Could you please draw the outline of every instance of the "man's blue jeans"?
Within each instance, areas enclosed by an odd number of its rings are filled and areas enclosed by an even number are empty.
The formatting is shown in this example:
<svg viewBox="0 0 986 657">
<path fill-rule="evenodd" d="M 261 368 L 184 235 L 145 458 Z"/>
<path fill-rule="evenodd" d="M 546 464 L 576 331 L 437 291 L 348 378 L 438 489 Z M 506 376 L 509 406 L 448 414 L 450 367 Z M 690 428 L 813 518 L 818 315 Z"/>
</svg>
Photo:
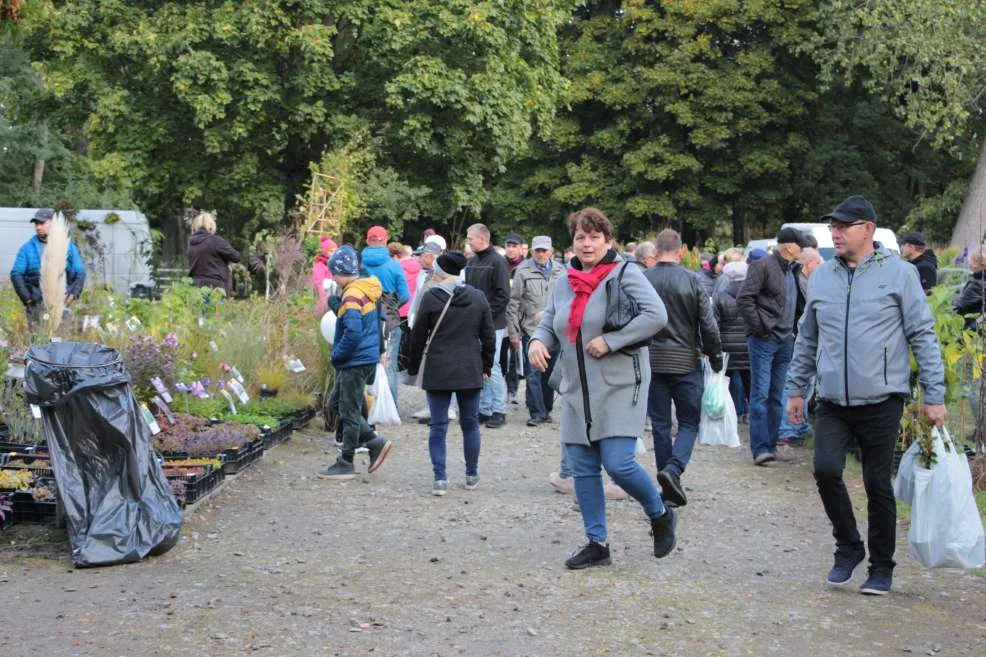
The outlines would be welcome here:
<svg viewBox="0 0 986 657">
<path fill-rule="evenodd" d="M 659 471 L 667 469 L 680 476 L 685 471 L 693 450 L 701 419 L 701 403 L 704 390 L 704 380 L 701 368 L 686 374 L 672 374 L 652 372 L 648 396 L 648 413 L 651 423 L 656 463 Z M 674 402 L 678 426 L 677 437 L 672 441 L 672 429 L 671 402 Z"/>
<path fill-rule="evenodd" d="M 560 350 L 557 345 L 550 353 L 547 370 L 542 373 L 532 367 L 528 359 L 524 358 L 525 390 L 525 401 L 531 418 L 544 418 L 550 415 L 553 409 L 554 391 L 548 384 L 551 375 Z M 526 354 L 530 338 L 526 335 L 522 340 L 522 351 Z"/>
<path fill-rule="evenodd" d="M 588 540 L 604 543 L 608 537 L 606 525 L 604 485 L 601 475 L 602 465 L 614 482 L 640 503 L 649 519 L 656 519 L 664 513 L 664 505 L 654 480 L 636 461 L 634 451 L 637 437 L 608 437 L 592 443 L 588 446 L 577 444 L 563 444 L 573 470 L 574 486 Z"/>
<path fill-rule="evenodd" d="M 788 394 L 784 392 L 782 400 L 782 418 L 778 432 L 778 438 L 787 438 L 801 440 L 812 433 L 812 428 L 807 415 L 807 403 L 813 394 L 814 384 L 813 377 L 810 382 L 808 391 L 804 398 L 806 404 L 805 409 L 805 418 L 803 422 L 799 424 L 792 424 L 787 418 L 786 408 L 788 401 Z"/>
<path fill-rule="evenodd" d="M 459 408 L 459 424 L 463 434 L 463 449 L 467 476 L 477 475 L 481 441 L 478 416 L 480 389 L 454 391 L 426 391 L 431 417 L 429 423 L 429 452 L 435 480 L 447 480 L 446 463 L 446 440 L 448 428 L 448 411 L 452 395 L 456 395 Z"/>
<path fill-rule="evenodd" d="M 505 382 L 500 365 L 500 353 L 503 340 L 507 333 L 506 328 L 496 330 L 495 337 L 496 350 L 493 363 L 491 376 L 484 381 L 479 403 L 479 415 L 491 415 L 495 412 L 506 414 L 506 391 Z"/>
<path fill-rule="evenodd" d="M 735 407 L 737 417 L 741 417 L 748 412 L 746 396 L 747 392 L 744 385 L 741 370 L 729 370 L 729 391 Z"/>
<path fill-rule="evenodd" d="M 782 414 L 782 406 L 783 388 L 787 371 L 793 353 L 794 337 L 790 336 L 783 341 L 772 337 L 765 339 L 752 336 L 748 338 L 751 385 L 749 401 L 750 439 L 751 450 L 754 458 L 765 452 L 775 453 Z"/>
</svg>

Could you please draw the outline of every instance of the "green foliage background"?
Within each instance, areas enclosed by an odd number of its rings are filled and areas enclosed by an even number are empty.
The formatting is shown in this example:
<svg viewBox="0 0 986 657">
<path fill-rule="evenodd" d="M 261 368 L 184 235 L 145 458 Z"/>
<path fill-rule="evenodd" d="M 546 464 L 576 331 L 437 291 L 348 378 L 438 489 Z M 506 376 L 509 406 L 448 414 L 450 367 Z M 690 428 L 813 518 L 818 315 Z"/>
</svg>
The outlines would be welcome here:
<svg viewBox="0 0 986 657">
<path fill-rule="evenodd" d="M 351 157 L 360 209 L 345 235 L 352 239 L 373 222 L 388 225 L 393 235 L 413 244 L 428 225 L 454 238 L 473 220 L 486 220 L 500 239 L 507 231 L 548 232 L 564 243 L 564 215 L 587 204 L 601 207 L 615 220 L 621 240 L 636 239 L 670 224 L 692 243 L 728 244 L 771 233 L 784 221 L 811 220 L 851 193 L 872 197 L 884 225 L 922 228 L 935 239 L 947 239 L 981 144 L 983 1 L 932 3 L 928 0 L 870 3 L 754 0 L 568 1 L 266 0 L 135 3 L 124 0 L 39 0 L 25 3 L 21 19 L 0 27 L 0 204 L 140 207 L 158 228 L 174 221 L 188 208 L 216 209 L 222 231 L 243 247 L 260 230 L 281 224 L 307 189 L 311 163 L 339 167 L 338 157 Z M 41 158 L 46 165 L 42 186 L 32 189 L 32 167 Z"/>
</svg>

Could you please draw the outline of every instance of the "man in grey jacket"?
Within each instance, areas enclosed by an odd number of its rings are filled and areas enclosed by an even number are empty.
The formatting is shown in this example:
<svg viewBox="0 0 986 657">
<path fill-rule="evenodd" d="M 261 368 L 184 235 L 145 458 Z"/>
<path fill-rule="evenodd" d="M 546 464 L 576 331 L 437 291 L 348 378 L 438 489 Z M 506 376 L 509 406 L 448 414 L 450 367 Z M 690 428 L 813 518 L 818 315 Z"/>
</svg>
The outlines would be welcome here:
<svg viewBox="0 0 986 657">
<path fill-rule="evenodd" d="M 814 467 L 816 483 L 836 540 L 835 561 L 826 581 L 837 587 L 848 583 L 856 566 L 866 557 L 843 476 L 846 454 L 853 439 L 861 449 L 864 484 L 868 499 L 869 576 L 859 591 L 865 594 L 884 595 L 891 589 L 895 546 L 896 506 L 891 485 L 891 466 L 904 400 L 911 397 L 909 348 L 920 368 L 920 382 L 924 392 L 924 414 L 939 426 L 946 416 L 944 368 L 931 314 L 916 271 L 909 263 L 873 243 L 877 217 L 871 203 L 861 196 L 852 196 L 827 215 L 837 256 L 817 269 L 809 282 L 808 295 L 785 388 L 788 395 L 787 415 L 794 424 L 803 421 L 805 410 L 804 400 L 812 375 L 818 375 Z"/>
<path fill-rule="evenodd" d="M 526 260 L 517 267 L 513 275 L 510 300 L 507 306 L 507 327 L 512 348 L 515 352 L 523 346 L 522 353 L 526 353 L 530 337 L 538 325 L 550 298 L 555 282 L 564 272 L 564 267 L 553 259 L 554 253 L 550 236 L 539 235 L 532 239 L 534 257 Z M 553 406 L 554 392 L 547 383 L 552 372 L 557 350 L 551 354 L 547 371 L 543 374 L 532 367 L 525 357 L 524 362 L 524 373 L 526 386 L 525 399 L 530 416 L 527 425 L 533 427 L 551 420 L 550 415 Z"/>
</svg>

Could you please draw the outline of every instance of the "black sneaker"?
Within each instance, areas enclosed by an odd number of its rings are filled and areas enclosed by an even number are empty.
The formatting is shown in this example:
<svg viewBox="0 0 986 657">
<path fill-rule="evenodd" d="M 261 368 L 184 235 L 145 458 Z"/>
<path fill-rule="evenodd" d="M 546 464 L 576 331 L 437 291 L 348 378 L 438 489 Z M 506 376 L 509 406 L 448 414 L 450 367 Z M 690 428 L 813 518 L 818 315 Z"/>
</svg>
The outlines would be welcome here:
<svg viewBox="0 0 986 657">
<path fill-rule="evenodd" d="M 526 421 L 526 426 L 531 427 L 536 427 L 543 423 L 544 419 L 536 416 L 532 416 Z"/>
<path fill-rule="evenodd" d="M 578 552 L 565 561 L 565 566 L 569 569 L 582 569 L 593 566 L 611 565 L 610 551 L 608 544 L 600 544 L 590 540 L 586 545 L 581 548 Z"/>
<path fill-rule="evenodd" d="M 504 413 L 494 412 L 491 416 L 489 420 L 485 425 L 488 428 L 498 428 L 504 425 L 506 420 Z"/>
<path fill-rule="evenodd" d="M 379 435 L 364 444 L 367 448 L 369 452 L 369 460 L 368 473 L 373 473 L 383 464 L 390 452 L 392 447 L 393 442 Z"/>
<path fill-rule="evenodd" d="M 657 473 L 657 480 L 662 489 L 662 496 L 665 501 L 677 507 L 681 507 L 687 505 L 687 498 L 681 484 L 679 475 L 671 471 L 662 470 Z"/>
<path fill-rule="evenodd" d="M 356 474 L 353 463 L 340 458 L 331 466 L 316 473 L 317 478 L 332 480 L 349 480 L 355 478 Z"/>
<path fill-rule="evenodd" d="M 658 518 L 651 520 L 651 524 L 654 543 L 654 555 L 658 558 L 662 558 L 670 554 L 676 544 L 676 531 L 677 514 L 673 508 L 666 506 L 664 514 Z"/>
<path fill-rule="evenodd" d="M 482 424 L 487 422 L 490 421 L 490 420 L 492 416 L 489 414 L 479 413 L 478 416 L 479 422 Z"/>
<path fill-rule="evenodd" d="M 842 552 L 836 551 L 834 564 L 827 577 L 827 583 L 833 586 L 842 586 L 846 584 L 851 580 L 854 569 L 862 562 L 865 557 L 865 550 L 858 550 L 856 551 Z"/>
<path fill-rule="evenodd" d="M 892 584 L 892 569 L 884 567 L 871 567 L 869 570 L 869 576 L 860 589 L 861 593 L 867 595 L 885 595 L 890 592 Z"/>
</svg>

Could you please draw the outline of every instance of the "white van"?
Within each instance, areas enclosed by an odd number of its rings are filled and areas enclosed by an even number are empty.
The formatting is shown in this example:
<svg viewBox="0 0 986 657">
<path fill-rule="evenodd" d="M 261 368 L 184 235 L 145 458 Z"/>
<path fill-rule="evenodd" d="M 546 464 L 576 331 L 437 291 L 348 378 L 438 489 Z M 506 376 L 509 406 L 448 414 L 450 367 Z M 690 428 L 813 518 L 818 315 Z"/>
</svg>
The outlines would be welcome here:
<svg viewBox="0 0 986 657">
<path fill-rule="evenodd" d="M 828 223 L 784 223 L 782 228 L 790 227 L 811 235 L 817 240 L 820 254 L 826 261 L 834 257 L 835 251 Z M 900 254 L 900 249 L 895 234 L 891 229 L 877 227 L 874 234 L 874 240 L 893 253 Z"/>
</svg>

